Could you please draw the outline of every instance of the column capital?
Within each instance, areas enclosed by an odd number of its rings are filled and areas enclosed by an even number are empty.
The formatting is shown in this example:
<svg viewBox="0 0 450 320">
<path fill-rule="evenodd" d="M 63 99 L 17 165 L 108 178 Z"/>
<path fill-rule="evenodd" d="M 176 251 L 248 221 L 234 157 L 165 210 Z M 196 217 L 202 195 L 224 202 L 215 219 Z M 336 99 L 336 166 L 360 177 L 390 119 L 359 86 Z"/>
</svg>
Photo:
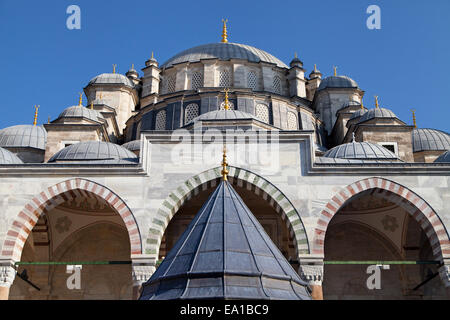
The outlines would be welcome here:
<svg viewBox="0 0 450 320">
<path fill-rule="evenodd" d="M 310 285 L 322 286 L 323 274 L 323 255 L 299 255 L 299 262 L 300 264 L 299 269 L 299 273 L 302 279 L 308 282 L 309 286 Z"/>
<path fill-rule="evenodd" d="M 135 286 L 140 286 L 148 280 L 156 270 L 156 259 L 151 255 L 132 255 L 132 278 Z"/>
<path fill-rule="evenodd" d="M 14 261 L 9 259 L 5 260 L 1 259 L 0 262 L 0 287 L 5 287 L 9 288 L 12 284 L 15 278 L 16 274 L 16 270 L 14 267 Z"/>
</svg>

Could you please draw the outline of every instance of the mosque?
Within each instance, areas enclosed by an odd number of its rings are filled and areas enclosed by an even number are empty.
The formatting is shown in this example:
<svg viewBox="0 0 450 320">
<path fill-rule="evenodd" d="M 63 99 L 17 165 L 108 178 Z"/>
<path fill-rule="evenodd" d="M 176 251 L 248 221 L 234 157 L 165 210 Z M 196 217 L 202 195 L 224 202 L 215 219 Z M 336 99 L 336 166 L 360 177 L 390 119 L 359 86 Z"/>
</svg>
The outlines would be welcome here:
<svg viewBox="0 0 450 320">
<path fill-rule="evenodd" d="M 377 96 L 372 107 L 356 81 L 335 71 L 333 75 L 324 76 L 314 64 L 309 75 L 297 53 L 288 65 L 265 51 L 248 45 L 228 42 L 227 26 L 224 20 L 221 42 L 201 45 L 180 52 L 161 65 L 152 54 L 139 72 L 133 66 L 125 75 L 117 72 L 99 74 L 87 83 L 77 105 L 63 109 L 58 117 L 41 126 L 37 124 L 38 106 L 33 124 L 20 124 L 0 130 L 0 299 L 296 299 L 448 299 L 450 292 L 450 135 L 438 129 L 419 128 L 398 118 L 394 109 L 381 106 Z M 379 286 L 369 286 L 371 264 L 379 273 Z M 79 273 L 79 285 L 68 286 L 77 269 Z"/>
</svg>

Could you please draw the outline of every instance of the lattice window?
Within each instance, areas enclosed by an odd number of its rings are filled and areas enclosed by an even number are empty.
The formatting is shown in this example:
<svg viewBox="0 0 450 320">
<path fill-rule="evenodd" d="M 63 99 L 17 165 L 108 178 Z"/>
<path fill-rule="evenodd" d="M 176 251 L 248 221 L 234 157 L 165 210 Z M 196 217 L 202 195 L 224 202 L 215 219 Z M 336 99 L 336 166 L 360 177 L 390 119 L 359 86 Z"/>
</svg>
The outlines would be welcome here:
<svg viewBox="0 0 450 320">
<path fill-rule="evenodd" d="M 250 88 L 254 91 L 258 90 L 257 89 L 257 77 L 255 72 L 251 71 L 250 71 L 247 76 L 247 84 L 248 88 Z"/>
<path fill-rule="evenodd" d="M 298 128 L 297 117 L 294 112 L 288 112 L 287 116 L 287 120 L 288 130 L 297 130 Z"/>
<path fill-rule="evenodd" d="M 278 93 L 276 94 L 281 94 L 282 92 L 281 78 L 279 76 L 275 76 L 273 79 L 273 92 Z"/>
<path fill-rule="evenodd" d="M 269 123 L 269 109 L 266 105 L 262 104 L 257 104 L 256 107 L 256 117 L 260 120 L 264 122 Z"/>
<path fill-rule="evenodd" d="M 199 107 L 198 105 L 193 103 L 194 104 L 189 104 L 185 109 L 185 124 L 188 124 L 190 121 L 199 116 Z"/>
<path fill-rule="evenodd" d="M 166 130 L 166 111 L 164 110 L 157 112 L 155 127 L 155 130 Z"/>
<path fill-rule="evenodd" d="M 230 101 L 228 103 L 230 110 L 234 110 L 235 109 L 234 107 L 234 103 Z M 219 109 L 221 110 L 225 110 L 225 102 L 224 100 L 221 104 Z"/>
<path fill-rule="evenodd" d="M 226 69 L 224 69 L 220 71 L 219 76 L 219 87 L 230 87 L 231 85 L 231 74 L 230 70 Z"/>
<path fill-rule="evenodd" d="M 196 90 L 202 87 L 203 87 L 203 76 L 201 72 L 194 72 L 192 75 L 191 82 L 191 86 L 192 90 Z"/>
<path fill-rule="evenodd" d="M 175 86 L 176 80 L 175 76 L 170 76 L 169 78 L 168 76 L 167 83 L 167 93 L 170 93 L 175 92 Z"/>
</svg>

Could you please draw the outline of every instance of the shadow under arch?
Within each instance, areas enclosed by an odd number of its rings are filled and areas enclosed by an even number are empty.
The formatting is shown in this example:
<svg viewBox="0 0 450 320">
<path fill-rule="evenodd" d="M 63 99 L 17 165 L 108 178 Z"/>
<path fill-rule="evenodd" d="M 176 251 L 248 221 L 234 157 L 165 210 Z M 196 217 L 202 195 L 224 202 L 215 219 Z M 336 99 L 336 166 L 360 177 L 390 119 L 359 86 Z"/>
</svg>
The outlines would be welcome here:
<svg viewBox="0 0 450 320">
<path fill-rule="evenodd" d="M 286 196 L 274 185 L 262 177 L 250 171 L 237 167 L 229 166 L 229 173 L 228 178 L 230 183 L 252 190 L 259 195 L 271 205 L 286 223 L 290 233 L 295 239 L 296 254 L 310 254 L 309 244 L 305 228 L 298 212 Z M 158 260 L 159 249 L 165 230 L 175 214 L 185 201 L 202 191 L 217 185 L 222 177 L 221 172 L 222 168 L 218 167 L 203 172 L 190 178 L 183 183 L 164 200 L 161 206 L 151 224 L 145 252 L 153 256 Z"/>
<path fill-rule="evenodd" d="M 390 180 L 379 177 L 371 177 L 355 182 L 343 188 L 336 194 L 332 198 L 326 205 L 322 211 L 318 220 L 315 230 L 312 250 L 314 254 L 324 254 L 324 245 L 325 235 L 330 222 L 334 215 L 347 203 L 355 196 L 367 190 L 372 190 L 372 194 L 378 197 L 382 197 L 396 204 L 401 207 L 416 220 L 424 231 L 428 238 L 433 251 L 433 255 L 438 259 L 443 260 L 444 256 L 450 256 L 450 241 L 447 231 L 440 218 L 427 202 L 408 188 Z"/>
<path fill-rule="evenodd" d="M 127 229 L 131 246 L 131 254 L 142 254 L 142 247 L 139 229 L 135 219 L 131 211 L 124 201 L 116 194 L 108 188 L 90 180 L 76 178 L 61 182 L 46 189 L 36 196 L 32 198 L 19 213 L 8 230 L 2 249 L 2 258 L 20 262 L 20 260 L 24 245 L 30 233 L 41 215 L 48 212 L 57 206 L 80 195 L 88 197 L 95 196 L 105 200 L 121 217 Z"/>
</svg>

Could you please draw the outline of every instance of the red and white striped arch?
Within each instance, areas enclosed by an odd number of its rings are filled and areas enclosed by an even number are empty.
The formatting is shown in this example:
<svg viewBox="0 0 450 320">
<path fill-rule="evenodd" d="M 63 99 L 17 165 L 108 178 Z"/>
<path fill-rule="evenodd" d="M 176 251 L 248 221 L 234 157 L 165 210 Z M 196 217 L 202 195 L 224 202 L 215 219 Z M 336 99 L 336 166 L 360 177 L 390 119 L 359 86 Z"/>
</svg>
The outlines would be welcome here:
<svg viewBox="0 0 450 320">
<path fill-rule="evenodd" d="M 142 248 L 141 238 L 137 224 L 131 211 L 122 199 L 109 189 L 95 182 L 83 179 L 76 178 L 62 182 L 48 188 L 35 197 L 21 210 L 9 229 L 2 247 L 2 258 L 10 259 L 16 261 L 20 261 L 22 251 L 28 236 L 42 214 L 48 212 L 57 206 L 63 203 L 79 196 L 100 198 L 106 201 L 121 217 L 128 231 L 131 247 L 131 254 L 142 254 Z"/>
<path fill-rule="evenodd" d="M 441 220 L 432 208 L 420 197 L 412 191 L 405 187 L 387 179 L 377 177 L 373 177 L 355 182 L 339 191 L 327 204 L 321 213 L 315 231 L 313 249 L 314 254 L 324 254 L 324 241 L 327 228 L 332 218 L 346 202 L 356 195 L 367 190 L 372 190 L 374 196 L 382 197 L 400 206 L 404 209 L 419 223 L 426 234 L 432 247 L 434 256 L 440 259 L 450 256 L 450 242 L 448 234 Z"/>
</svg>

